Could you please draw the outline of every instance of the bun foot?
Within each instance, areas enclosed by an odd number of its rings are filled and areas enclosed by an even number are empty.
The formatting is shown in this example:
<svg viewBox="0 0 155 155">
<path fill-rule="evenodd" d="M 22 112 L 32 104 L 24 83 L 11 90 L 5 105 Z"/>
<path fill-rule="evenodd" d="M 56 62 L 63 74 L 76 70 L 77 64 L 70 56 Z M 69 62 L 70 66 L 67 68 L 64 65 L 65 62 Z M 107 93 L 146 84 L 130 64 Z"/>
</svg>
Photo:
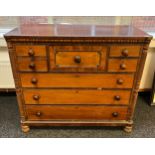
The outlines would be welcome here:
<svg viewBox="0 0 155 155">
<path fill-rule="evenodd" d="M 128 125 L 124 127 L 124 131 L 127 133 L 131 133 L 132 131 L 132 127 L 133 129 L 132 125 Z"/>
<path fill-rule="evenodd" d="M 30 131 L 30 130 L 29 126 L 22 125 L 21 128 L 24 133 L 26 133 Z"/>
</svg>

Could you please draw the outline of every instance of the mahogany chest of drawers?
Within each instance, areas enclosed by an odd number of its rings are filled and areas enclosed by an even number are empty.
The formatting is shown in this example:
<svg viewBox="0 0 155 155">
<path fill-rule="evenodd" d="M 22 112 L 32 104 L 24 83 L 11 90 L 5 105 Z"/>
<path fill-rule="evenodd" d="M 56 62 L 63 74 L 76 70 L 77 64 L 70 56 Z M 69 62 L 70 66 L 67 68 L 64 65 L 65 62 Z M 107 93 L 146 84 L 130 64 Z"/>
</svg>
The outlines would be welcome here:
<svg viewBox="0 0 155 155">
<path fill-rule="evenodd" d="M 21 127 L 24 132 L 28 132 L 30 126 L 124 126 L 124 130 L 127 132 L 131 132 L 133 123 L 133 117 L 139 86 L 149 43 L 152 37 L 141 31 L 130 26 L 112 26 L 78 25 L 42 25 L 24 25 L 17 28 L 6 34 L 5 37 L 7 43 L 14 77 L 21 120 Z"/>
</svg>

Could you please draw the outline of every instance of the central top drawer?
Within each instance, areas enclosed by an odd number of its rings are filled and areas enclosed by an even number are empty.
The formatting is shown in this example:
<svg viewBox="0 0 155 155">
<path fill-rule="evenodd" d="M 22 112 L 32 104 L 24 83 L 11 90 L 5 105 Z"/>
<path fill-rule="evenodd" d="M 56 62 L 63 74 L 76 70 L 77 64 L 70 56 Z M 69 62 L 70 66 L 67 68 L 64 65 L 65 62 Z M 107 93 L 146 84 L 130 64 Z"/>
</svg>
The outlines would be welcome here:
<svg viewBox="0 0 155 155">
<path fill-rule="evenodd" d="M 51 46 L 50 49 L 50 68 L 51 70 L 66 71 L 77 71 L 94 71 L 105 70 L 106 61 L 107 47 L 103 46 L 88 46 L 90 45 L 85 46 L 81 46 L 75 45 L 77 46 Z"/>
</svg>

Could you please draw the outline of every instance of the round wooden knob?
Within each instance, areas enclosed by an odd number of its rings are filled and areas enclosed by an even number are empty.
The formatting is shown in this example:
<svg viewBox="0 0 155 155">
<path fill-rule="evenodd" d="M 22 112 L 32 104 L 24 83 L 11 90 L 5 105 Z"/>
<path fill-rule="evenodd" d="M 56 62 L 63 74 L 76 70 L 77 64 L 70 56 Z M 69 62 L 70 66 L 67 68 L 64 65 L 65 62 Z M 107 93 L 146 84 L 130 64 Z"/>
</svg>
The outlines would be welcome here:
<svg viewBox="0 0 155 155">
<path fill-rule="evenodd" d="M 122 51 L 122 55 L 126 57 L 128 56 L 128 51 L 129 50 L 125 49 Z"/>
<path fill-rule="evenodd" d="M 114 96 L 114 99 L 118 101 L 121 99 L 119 95 L 115 95 L 117 96 Z"/>
<path fill-rule="evenodd" d="M 74 59 L 75 63 L 80 63 L 81 61 L 81 57 L 79 56 L 75 56 Z"/>
<path fill-rule="evenodd" d="M 36 116 L 40 117 L 42 114 L 39 110 L 36 114 Z"/>
<path fill-rule="evenodd" d="M 121 64 L 120 65 L 120 69 L 125 70 L 126 69 L 126 65 L 123 63 Z"/>
<path fill-rule="evenodd" d="M 117 84 L 121 84 L 119 85 L 123 84 L 123 80 L 122 79 L 118 79 L 117 82 Z"/>
<path fill-rule="evenodd" d="M 33 62 L 32 61 L 29 65 L 30 70 L 31 69 L 35 69 L 35 63 Z"/>
<path fill-rule="evenodd" d="M 119 113 L 118 115 L 118 112 L 113 112 L 112 115 L 114 117 L 118 117 Z"/>
<path fill-rule="evenodd" d="M 36 84 L 38 81 L 36 78 L 32 78 L 31 81 L 32 84 Z"/>
<path fill-rule="evenodd" d="M 34 95 L 33 98 L 35 100 L 39 100 L 40 98 L 40 96 L 38 95 Z"/>
<path fill-rule="evenodd" d="M 35 54 L 33 50 L 34 49 L 29 49 L 28 54 L 30 56 L 34 56 Z"/>
</svg>

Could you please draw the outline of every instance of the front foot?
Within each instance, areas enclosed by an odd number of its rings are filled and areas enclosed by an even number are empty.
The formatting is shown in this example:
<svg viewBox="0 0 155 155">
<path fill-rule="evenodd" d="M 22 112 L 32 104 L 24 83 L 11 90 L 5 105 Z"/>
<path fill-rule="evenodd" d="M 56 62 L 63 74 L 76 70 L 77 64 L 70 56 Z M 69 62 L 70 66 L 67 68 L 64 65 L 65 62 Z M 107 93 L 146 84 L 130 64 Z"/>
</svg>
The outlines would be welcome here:
<svg viewBox="0 0 155 155">
<path fill-rule="evenodd" d="M 30 127 L 26 125 L 22 125 L 21 128 L 24 133 L 26 133 L 30 131 Z"/>
<path fill-rule="evenodd" d="M 127 125 L 124 127 L 124 131 L 127 133 L 131 133 L 132 132 L 133 126 L 131 125 Z"/>
</svg>

